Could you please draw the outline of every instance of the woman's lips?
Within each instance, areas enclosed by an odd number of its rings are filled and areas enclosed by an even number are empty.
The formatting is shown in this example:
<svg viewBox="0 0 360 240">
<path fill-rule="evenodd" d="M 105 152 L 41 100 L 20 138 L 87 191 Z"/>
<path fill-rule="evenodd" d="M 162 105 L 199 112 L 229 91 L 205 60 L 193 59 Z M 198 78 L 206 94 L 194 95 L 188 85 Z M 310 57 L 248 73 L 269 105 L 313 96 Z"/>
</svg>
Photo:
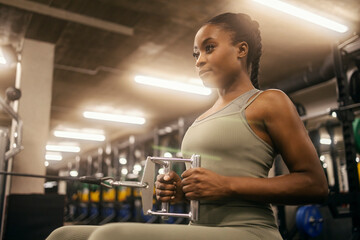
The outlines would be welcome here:
<svg viewBox="0 0 360 240">
<path fill-rule="evenodd" d="M 211 71 L 208 69 L 206 70 L 200 70 L 199 72 L 199 76 L 201 76 Z"/>
</svg>

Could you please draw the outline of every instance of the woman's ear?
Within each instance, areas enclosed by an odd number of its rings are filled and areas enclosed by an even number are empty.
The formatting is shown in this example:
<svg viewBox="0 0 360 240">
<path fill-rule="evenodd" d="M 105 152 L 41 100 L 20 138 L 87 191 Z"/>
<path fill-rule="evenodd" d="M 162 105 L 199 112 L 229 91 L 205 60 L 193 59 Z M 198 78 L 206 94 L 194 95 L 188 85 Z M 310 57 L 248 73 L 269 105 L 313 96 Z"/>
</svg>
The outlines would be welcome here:
<svg viewBox="0 0 360 240">
<path fill-rule="evenodd" d="M 248 44 L 245 42 L 243 41 L 237 44 L 236 45 L 238 53 L 237 56 L 238 54 L 238 58 L 243 58 L 247 56 L 248 52 Z"/>
</svg>

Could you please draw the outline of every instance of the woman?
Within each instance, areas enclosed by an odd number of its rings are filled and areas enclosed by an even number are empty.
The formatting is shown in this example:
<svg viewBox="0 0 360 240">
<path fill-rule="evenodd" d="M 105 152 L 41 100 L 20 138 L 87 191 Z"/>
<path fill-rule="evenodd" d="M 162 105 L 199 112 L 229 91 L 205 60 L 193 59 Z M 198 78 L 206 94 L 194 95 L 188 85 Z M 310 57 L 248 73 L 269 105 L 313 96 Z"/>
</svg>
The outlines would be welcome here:
<svg viewBox="0 0 360 240">
<path fill-rule="evenodd" d="M 262 239 L 269 239 L 269 229 L 277 229 L 269 203 L 292 204 L 302 204 L 312 202 L 321 202 L 327 197 L 327 182 L 315 150 L 301 121 L 292 103 L 284 93 L 278 90 L 259 91 L 257 78 L 261 53 L 261 41 L 258 23 L 245 14 L 226 13 L 215 17 L 207 22 L 196 34 L 194 44 L 194 55 L 199 76 L 207 87 L 217 88 L 218 98 L 212 107 L 198 118 L 188 130 L 183 140 L 182 151 L 186 157 L 194 153 L 202 155 L 202 168 L 189 169 L 182 174 L 182 180 L 174 172 L 165 176 L 158 176 L 156 193 L 160 201 L 178 201 L 183 199 L 201 200 L 199 225 L 212 226 L 238 226 L 251 231 Z M 290 174 L 267 179 L 274 158 L 279 152 L 290 171 Z"/>
<path fill-rule="evenodd" d="M 327 195 L 327 183 L 316 152 L 292 103 L 283 92 L 276 90 L 259 91 L 257 78 L 262 47 L 258 23 L 245 14 L 224 13 L 213 18 L 203 25 L 195 36 L 194 49 L 195 64 L 201 78 L 206 86 L 216 88 L 218 92 L 218 98 L 212 107 L 198 118 L 188 130 L 183 140 L 182 151 L 185 158 L 195 153 L 201 155 L 201 168 L 187 169 L 180 178 L 174 171 L 164 175 L 158 175 L 156 183 L 156 195 L 159 200 L 176 202 L 186 200 L 200 200 L 200 221 L 192 226 L 176 225 L 154 225 L 131 223 L 115 223 L 97 228 L 93 227 L 82 231 L 83 240 L 88 235 L 90 240 L 105 239 L 142 239 L 146 236 L 155 239 L 281 239 L 269 203 L 298 204 L 323 201 Z M 266 178 L 277 154 L 281 155 L 290 171 L 288 175 Z M 58 237 L 63 236 L 59 230 Z"/>
</svg>

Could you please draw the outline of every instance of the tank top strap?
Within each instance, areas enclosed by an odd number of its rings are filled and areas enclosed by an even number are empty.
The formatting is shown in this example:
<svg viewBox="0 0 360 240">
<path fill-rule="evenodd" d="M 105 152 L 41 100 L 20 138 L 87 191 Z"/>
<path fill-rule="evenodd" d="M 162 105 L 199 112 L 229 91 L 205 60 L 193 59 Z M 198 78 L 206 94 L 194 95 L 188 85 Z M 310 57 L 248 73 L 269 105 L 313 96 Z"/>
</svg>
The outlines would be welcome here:
<svg viewBox="0 0 360 240">
<path fill-rule="evenodd" d="M 264 91 L 258 90 L 256 93 L 250 96 L 249 96 L 248 100 L 249 99 L 253 96 L 254 96 L 251 100 L 247 101 L 247 103 L 243 106 L 241 110 L 242 110 L 246 109 L 258 96 Z"/>
</svg>

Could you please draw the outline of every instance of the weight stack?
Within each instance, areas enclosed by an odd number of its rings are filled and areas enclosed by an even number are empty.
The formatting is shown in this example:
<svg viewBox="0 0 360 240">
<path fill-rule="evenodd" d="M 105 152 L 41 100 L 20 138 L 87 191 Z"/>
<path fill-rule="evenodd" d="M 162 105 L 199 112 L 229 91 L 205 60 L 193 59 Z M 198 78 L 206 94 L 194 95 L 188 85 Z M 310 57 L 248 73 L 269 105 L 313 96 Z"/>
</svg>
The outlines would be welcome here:
<svg viewBox="0 0 360 240">
<path fill-rule="evenodd" d="M 29 194 L 25 195 L 19 194 L 8 195 L 7 214 L 7 221 L 6 221 L 4 238 L 5 240 L 26 239 L 30 240 L 34 239 L 39 240 L 44 239 L 55 229 L 63 225 L 65 199 L 65 195 L 49 194 L 45 195 L 39 194 Z"/>
</svg>

